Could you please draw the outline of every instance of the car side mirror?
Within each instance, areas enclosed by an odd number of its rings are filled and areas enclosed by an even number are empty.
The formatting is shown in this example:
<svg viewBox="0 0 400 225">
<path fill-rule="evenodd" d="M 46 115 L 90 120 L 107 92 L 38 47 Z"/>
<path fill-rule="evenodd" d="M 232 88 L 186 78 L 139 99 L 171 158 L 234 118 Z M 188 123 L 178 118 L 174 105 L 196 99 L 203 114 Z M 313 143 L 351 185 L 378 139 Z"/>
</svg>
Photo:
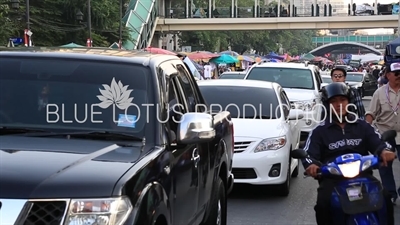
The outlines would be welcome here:
<svg viewBox="0 0 400 225">
<path fill-rule="evenodd" d="M 290 109 L 288 117 L 288 120 L 299 120 L 303 118 L 304 116 L 304 114 L 303 110 L 297 109 Z"/>
<path fill-rule="evenodd" d="M 215 130 L 213 126 L 213 119 L 212 115 L 205 113 L 185 113 L 178 122 L 177 137 L 177 144 L 193 144 L 202 143 L 210 141 L 214 139 L 216 134 Z"/>
<path fill-rule="evenodd" d="M 291 157 L 295 159 L 302 159 L 307 158 L 308 155 L 307 152 L 302 149 L 294 149 L 296 150 L 292 150 L 290 154 Z"/>
</svg>

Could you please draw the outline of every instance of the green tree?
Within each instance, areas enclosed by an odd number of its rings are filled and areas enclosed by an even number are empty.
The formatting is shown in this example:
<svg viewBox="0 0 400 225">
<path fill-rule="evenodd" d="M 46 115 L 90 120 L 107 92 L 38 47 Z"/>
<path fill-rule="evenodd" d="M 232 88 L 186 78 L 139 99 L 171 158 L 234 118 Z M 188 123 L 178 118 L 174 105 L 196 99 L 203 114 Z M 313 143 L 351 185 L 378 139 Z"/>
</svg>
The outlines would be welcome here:
<svg viewBox="0 0 400 225">
<path fill-rule="evenodd" d="M 88 37 L 88 30 L 86 21 L 87 1 L 81 0 L 41 0 L 39 1 L 30 1 L 30 28 L 33 33 L 32 40 L 36 46 L 59 46 L 71 42 L 75 42 L 82 45 L 86 45 L 86 40 Z M 119 32 L 118 31 L 120 18 L 119 11 L 119 1 L 109 0 L 91 0 L 92 35 L 94 46 L 108 46 L 118 41 Z M 26 27 L 25 6 L 25 2 L 21 1 L 19 10 L 13 11 L 9 9 L 8 4 L 2 4 L 0 8 L 0 22 L 2 22 L 0 29 L 0 43 L 7 43 L 8 37 L 17 35 L 23 37 L 23 31 Z M 83 24 L 76 20 L 76 13 L 81 10 L 84 14 L 84 19 Z M 127 33 L 124 29 L 124 38 L 127 38 Z M 127 4 L 130 0 L 124 0 Z"/>
</svg>

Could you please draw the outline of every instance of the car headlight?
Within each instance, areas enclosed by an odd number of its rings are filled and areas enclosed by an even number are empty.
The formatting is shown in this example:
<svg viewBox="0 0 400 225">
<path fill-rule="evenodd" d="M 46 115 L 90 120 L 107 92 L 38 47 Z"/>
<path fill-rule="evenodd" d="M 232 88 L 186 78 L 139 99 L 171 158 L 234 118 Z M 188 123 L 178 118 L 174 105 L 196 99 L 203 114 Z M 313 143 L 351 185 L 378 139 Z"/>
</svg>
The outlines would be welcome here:
<svg viewBox="0 0 400 225">
<path fill-rule="evenodd" d="M 66 219 L 63 225 L 122 225 L 127 219 L 133 208 L 130 200 L 126 197 L 120 197 L 116 198 L 90 199 L 71 199 L 68 210 L 66 215 Z"/>
<path fill-rule="evenodd" d="M 254 151 L 255 153 L 260 152 L 271 150 L 277 150 L 285 146 L 286 142 L 286 136 L 282 136 L 280 137 L 272 138 L 268 138 L 261 141 L 257 146 Z"/>
<path fill-rule="evenodd" d="M 312 111 L 314 108 L 316 104 L 316 100 L 315 99 L 311 101 L 307 101 L 295 102 L 293 103 L 296 109 L 299 109 L 305 111 Z"/>
</svg>

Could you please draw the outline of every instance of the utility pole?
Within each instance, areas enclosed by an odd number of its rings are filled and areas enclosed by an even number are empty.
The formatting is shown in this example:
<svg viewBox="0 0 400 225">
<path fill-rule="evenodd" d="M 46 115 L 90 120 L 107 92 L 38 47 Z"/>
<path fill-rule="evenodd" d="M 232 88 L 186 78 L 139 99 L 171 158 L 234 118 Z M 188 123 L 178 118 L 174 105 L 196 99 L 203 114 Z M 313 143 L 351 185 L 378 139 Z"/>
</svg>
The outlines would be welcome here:
<svg viewBox="0 0 400 225">
<path fill-rule="evenodd" d="M 123 0 L 120 0 L 120 8 L 119 6 L 120 10 L 119 25 L 119 49 L 122 49 L 122 25 L 123 9 Z"/>
<path fill-rule="evenodd" d="M 400 37 L 400 0 L 399 0 L 398 15 L 398 27 L 397 34 L 398 32 L 398 37 Z"/>
<path fill-rule="evenodd" d="M 25 37 L 26 39 L 25 43 L 26 47 L 30 47 L 32 46 L 32 42 L 31 37 L 32 33 L 30 29 L 30 4 L 29 0 L 26 0 L 26 20 L 27 28 L 24 33 L 25 33 Z"/>
<path fill-rule="evenodd" d="M 87 41 L 87 47 L 93 47 L 92 33 L 91 24 L 91 0 L 87 0 L 87 22 L 89 37 Z"/>
</svg>

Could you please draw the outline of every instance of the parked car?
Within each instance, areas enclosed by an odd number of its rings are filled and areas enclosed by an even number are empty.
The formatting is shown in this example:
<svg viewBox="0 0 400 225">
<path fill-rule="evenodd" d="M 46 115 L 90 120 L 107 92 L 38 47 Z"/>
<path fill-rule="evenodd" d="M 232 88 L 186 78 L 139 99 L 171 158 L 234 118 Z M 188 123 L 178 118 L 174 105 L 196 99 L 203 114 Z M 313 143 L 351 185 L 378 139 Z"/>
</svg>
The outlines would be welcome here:
<svg viewBox="0 0 400 225">
<path fill-rule="evenodd" d="M 1 163 L 0 178 L 1 224 L 111 224 L 136 225 L 217 224 L 227 225 L 227 194 L 233 183 L 231 172 L 233 149 L 233 129 L 228 111 L 211 115 L 207 106 L 200 110 L 195 109 L 196 105 L 206 105 L 196 83 L 183 62 L 177 56 L 157 55 L 141 52 L 104 49 L 51 49 L 47 48 L 24 51 L 0 51 L 0 153 Z"/>
<path fill-rule="evenodd" d="M 199 87 L 207 103 L 213 106 L 213 110 L 221 111 L 228 110 L 230 111 L 234 127 L 235 153 L 233 163 L 233 173 L 235 177 L 235 183 L 243 183 L 257 185 L 278 185 L 277 193 L 283 196 L 287 196 L 290 191 L 290 178 L 298 176 L 299 168 L 299 161 L 290 157 L 290 151 L 299 147 L 300 137 L 300 130 L 297 124 L 297 120 L 303 116 L 303 112 L 298 109 L 291 109 L 290 104 L 285 92 L 281 86 L 276 83 L 263 81 L 247 80 L 216 80 L 212 82 L 199 81 Z"/>
<path fill-rule="evenodd" d="M 219 79 L 243 79 L 245 77 L 246 73 L 244 72 L 237 72 L 233 71 L 235 72 L 226 72 L 222 73 L 219 77 Z"/>
<path fill-rule="evenodd" d="M 359 72 L 348 72 L 346 78 L 346 83 L 350 85 L 352 87 L 358 90 L 358 91 L 362 97 L 367 96 L 372 96 L 375 91 L 376 91 L 377 87 L 377 81 L 373 75 L 367 73 Z"/>
<path fill-rule="evenodd" d="M 322 113 L 321 101 L 319 95 L 320 87 L 321 89 L 322 79 L 316 66 L 300 63 L 272 63 L 269 62 L 265 63 L 261 63 L 253 66 L 246 75 L 244 79 L 247 80 L 257 80 L 273 82 L 280 84 L 287 94 L 293 108 L 304 110 L 304 118 L 299 121 L 302 130 L 301 137 L 302 142 L 306 140 L 310 131 L 314 129 L 320 122 Z"/>
</svg>

